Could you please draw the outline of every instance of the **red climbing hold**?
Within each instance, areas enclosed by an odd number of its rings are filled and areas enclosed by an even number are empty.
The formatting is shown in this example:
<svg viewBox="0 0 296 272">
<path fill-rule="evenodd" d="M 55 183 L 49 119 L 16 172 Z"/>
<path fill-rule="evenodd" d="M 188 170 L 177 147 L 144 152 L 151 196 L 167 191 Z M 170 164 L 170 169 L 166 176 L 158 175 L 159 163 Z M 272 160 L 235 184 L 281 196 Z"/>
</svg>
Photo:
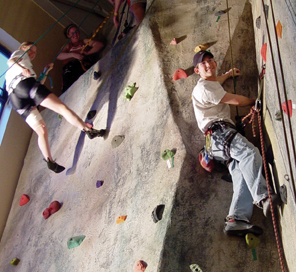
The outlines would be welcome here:
<svg viewBox="0 0 296 272">
<path fill-rule="evenodd" d="M 20 199 L 19 205 L 22 206 L 28 203 L 30 200 L 29 196 L 25 194 L 23 194 Z"/>
<path fill-rule="evenodd" d="M 53 201 L 48 208 L 43 211 L 43 215 L 44 219 L 46 219 L 51 215 L 55 213 L 59 210 L 61 206 L 60 202 L 56 201 Z"/>
<path fill-rule="evenodd" d="M 264 61 L 265 63 L 266 61 L 266 59 L 267 55 L 266 57 L 267 53 L 267 43 L 263 44 L 263 45 L 261 49 L 261 54 L 262 58 Z"/>
<path fill-rule="evenodd" d="M 180 68 L 176 70 L 173 77 L 174 81 L 175 81 L 182 78 L 186 78 L 188 77 L 187 73 L 182 69 Z"/>
<path fill-rule="evenodd" d="M 292 101 L 290 100 L 288 100 L 289 115 L 289 117 L 292 117 Z M 283 102 L 282 105 L 282 109 L 288 116 L 287 106 L 286 102 Z"/>
</svg>

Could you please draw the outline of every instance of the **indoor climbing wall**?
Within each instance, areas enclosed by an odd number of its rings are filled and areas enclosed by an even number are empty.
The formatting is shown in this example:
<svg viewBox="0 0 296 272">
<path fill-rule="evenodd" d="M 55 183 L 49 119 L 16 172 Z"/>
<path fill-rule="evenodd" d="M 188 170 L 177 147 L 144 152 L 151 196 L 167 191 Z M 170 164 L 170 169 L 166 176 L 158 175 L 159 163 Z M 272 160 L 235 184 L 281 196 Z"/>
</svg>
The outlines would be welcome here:
<svg viewBox="0 0 296 272">
<path fill-rule="evenodd" d="M 199 46 L 206 46 L 215 56 L 220 74 L 229 70 L 232 65 L 241 69 L 243 75 L 235 83 L 236 93 L 256 97 L 258 74 L 253 27 L 252 7 L 249 1 L 229 1 L 229 6 L 220 1 L 181 1 L 153 1 L 148 1 L 149 8 L 143 22 L 119 42 L 95 65 L 82 76 L 61 98 L 71 109 L 99 129 L 106 128 L 108 133 L 102 138 L 88 139 L 83 132 L 78 131 L 55 113 L 45 110 L 42 114 L 48 126 L 50 143 L 54 158 L 67 169 L 63 172 L 56 174 L 48 170 L 37 145 L 37 138 L 33 134 L 0 247 L 0 267 L 4 272 L 17 271 L 66 271 L 91 272 L 132 271 L 137 260 L 144 260 L 148 265 L 146 272 L 223 271 L 279 271 L 280 267 L 271 218 L 264 218 L 261 210 L 255 208 L 253 222 L 265 229 L 260 239 L 228 237 L 223 234 L 224 219 L 227 214 L 232 194 L 232 184 L 222 178 L 228 173 L 224 167 L 218 165 L 212 173 L 205 172 L 198 163 L 198 153 L 204 144 L 205 138 L 198 130 L 192 107 L 191 94 L 199 76 L 193 73 L 192 58 Z M 224 86 L 231 93 L 234 87 L 233 81 L 229 80 Z M 242 116 L 249 112 L 247 108 L 238 112 Z M 100 76 L 94 78 L 94 72 L 100 71 Z M 237 113 L 233 107 L 233 117 Z"/>
</svg>

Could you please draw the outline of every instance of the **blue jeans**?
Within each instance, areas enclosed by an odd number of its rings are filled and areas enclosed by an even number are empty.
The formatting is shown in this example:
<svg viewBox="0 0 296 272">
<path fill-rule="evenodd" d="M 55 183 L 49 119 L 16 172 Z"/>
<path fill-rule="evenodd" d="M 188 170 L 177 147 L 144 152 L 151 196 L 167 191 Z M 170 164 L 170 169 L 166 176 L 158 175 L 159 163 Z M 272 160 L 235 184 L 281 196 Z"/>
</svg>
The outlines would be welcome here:
<svg viewBox="0 0 296 272">
<path fill-rule="evenodd" d="M 266 181 L 262 175 L 262 159 L 258 149 L 244 137 L 241 134 L 237 133 L 230 144 L 230 153 L 232 160 L 228 166 L 233 182 L 233 195 L 228 217 L 246 221 L 250 221 L 253 211 L 253 203 L 260 207 L 260 201 L 268 197 Z M 215 160 L 226 161 L 230 158 L 224 154 L 224 148 L 223 144 L 228 135 L 235 130 L 231 128 L 222 128 L 213 132 L 211 136 L 212 152 Z"/>
</svg>

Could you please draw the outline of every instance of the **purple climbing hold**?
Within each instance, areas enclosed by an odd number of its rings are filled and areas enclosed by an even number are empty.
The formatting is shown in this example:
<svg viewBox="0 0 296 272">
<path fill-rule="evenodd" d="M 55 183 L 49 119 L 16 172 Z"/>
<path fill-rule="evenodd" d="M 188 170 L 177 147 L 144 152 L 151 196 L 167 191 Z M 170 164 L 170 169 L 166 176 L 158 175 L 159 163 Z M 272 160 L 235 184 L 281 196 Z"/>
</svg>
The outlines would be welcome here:
<svg viewBox="0 0 296 272">
<path fill-rule="evenodd" d="M 103 180 L 98 180 L 96 184 L 96 188 L 98 188 L 102 186 L 104 182 Z"/>
</svg>

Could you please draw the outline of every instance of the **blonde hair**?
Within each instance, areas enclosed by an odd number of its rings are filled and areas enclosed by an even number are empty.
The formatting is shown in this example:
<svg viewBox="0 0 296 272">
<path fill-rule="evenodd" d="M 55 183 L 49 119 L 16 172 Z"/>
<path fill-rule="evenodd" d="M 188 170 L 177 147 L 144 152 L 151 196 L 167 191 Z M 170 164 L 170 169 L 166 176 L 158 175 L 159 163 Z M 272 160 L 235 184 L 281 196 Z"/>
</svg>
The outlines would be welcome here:
<svg viewBox="0 0 296 272">
<path fill-rule="evenodd" d="M 35 43 L 34 42 L 28 41 L 24 42 L 19 46 L 19 49 L 22 49 L 24 47 L 31 46 Z"/>
</svg>

